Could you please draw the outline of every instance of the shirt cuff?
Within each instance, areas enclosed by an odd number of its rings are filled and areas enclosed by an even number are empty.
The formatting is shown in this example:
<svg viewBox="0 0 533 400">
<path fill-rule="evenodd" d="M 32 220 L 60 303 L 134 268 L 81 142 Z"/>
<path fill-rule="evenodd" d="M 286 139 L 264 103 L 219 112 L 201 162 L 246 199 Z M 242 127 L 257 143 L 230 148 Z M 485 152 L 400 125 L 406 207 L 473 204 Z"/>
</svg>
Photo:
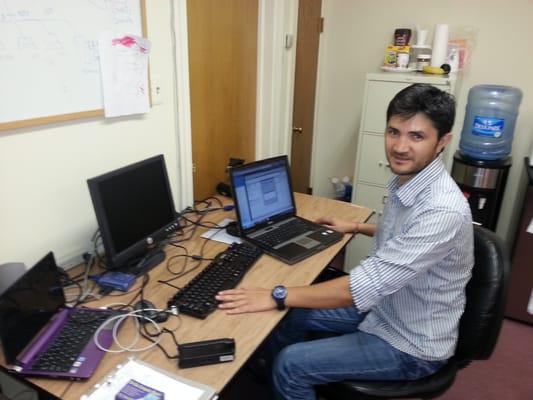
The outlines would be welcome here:
<svg viewBox="0 0 533 400">
<path fill-rule="evenodd" d="M 360 311 L 367 312 L 379 301 L 380 295 L 374 283 L 370 277 L 365 271 L 366 267 L 363 262 L 362 264 L 354 268 L 350 272 L 350 281 L 349 286 L 353 302 Z"/>
</svg>

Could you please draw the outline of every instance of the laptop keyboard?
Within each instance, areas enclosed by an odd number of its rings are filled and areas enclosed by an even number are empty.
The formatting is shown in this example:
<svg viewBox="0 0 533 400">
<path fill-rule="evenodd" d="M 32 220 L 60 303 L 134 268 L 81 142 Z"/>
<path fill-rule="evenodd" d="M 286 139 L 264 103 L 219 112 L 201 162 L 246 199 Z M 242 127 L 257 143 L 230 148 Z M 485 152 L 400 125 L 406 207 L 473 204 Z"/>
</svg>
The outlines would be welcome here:
<svg viewBox="0 0 533 400">
<path fill-rule="evenodd" d="M 221 290 L 234 288 L 241 280 L 244 275 L 262 254 L 261 250 L 255 246 L 245 243 L 240 244 L 234 243 L 224 251 L 218 254 L 216 258 L 201 272 L 194 278 L 183 288 L 176 293 L 168 302 L 168 307 L 177 306 L 180 312 L 198 318 L 203 319 L 217 308 L 218 303 L 214 296 Z"/>
<path fill-rule="evenodd" d="M 95 312 L 91 310 L 77 309 L 75 313 L 70 314 L 66 323 L 61 329 L 58 335 L 45 351 L 41 354 L 32 367 L 33 370 L 56 372 L 68 372 L 72 367 L 87 344 L 92 338 L 97 329 L 103 322 L 111 316 L 117 315 L 117 311 L 111 310 L 106 310 Z"/>
<path fill-rule="evenodd" d="M 264 245 L 264 246 L 273 247 L 290 239 L 314 229 L 314 227 L 307 222 L 303 220 L 299 219 L 293 219 L 278 226 L 274 229 L 263 234 L 258 236 L 255 236 L 254 239 Z"/>
</svg>

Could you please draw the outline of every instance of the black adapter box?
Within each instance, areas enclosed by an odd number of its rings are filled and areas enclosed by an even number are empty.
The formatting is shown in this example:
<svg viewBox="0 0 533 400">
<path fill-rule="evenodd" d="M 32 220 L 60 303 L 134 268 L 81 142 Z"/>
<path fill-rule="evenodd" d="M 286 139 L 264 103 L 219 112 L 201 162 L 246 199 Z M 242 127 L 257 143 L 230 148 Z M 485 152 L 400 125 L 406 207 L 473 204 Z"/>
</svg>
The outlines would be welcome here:
<svg viewBox="0 0 533 400">
<path fill-rule="evenodd" d="M 178 346 L 179 357 L 178 364 L 179 368 L 188 368 L 211 364 L 233 361 L 235 357 L 235 342 L 233 338 L 220 338 L 222 339 L 217 339 L 195 342 L 180 344 Z"/>
</svg>

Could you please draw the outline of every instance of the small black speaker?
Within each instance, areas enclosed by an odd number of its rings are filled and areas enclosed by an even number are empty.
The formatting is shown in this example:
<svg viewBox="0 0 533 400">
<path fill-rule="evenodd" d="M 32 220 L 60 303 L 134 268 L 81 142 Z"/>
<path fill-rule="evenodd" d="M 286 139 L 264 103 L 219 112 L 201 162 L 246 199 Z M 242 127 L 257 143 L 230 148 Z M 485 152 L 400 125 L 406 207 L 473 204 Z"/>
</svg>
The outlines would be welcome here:
<svg viewBox="0 0 533 400">
<path fill-rule="evenodd" d="M 238 226 L 236 221 L 231 221 L 233 222 L 229 222 L 226 226 L 226 232 L 230 235 L 237 237 L 241 237 L 239 226 Z"/>
<path fill-rule="evenodd" d="M 230 185 L 222 182 L 221 182 L 217 184 L 216 189 L 217 193 L 219 193 L 219 194 L 230 198 L 232 197 Z"/>
</svg>

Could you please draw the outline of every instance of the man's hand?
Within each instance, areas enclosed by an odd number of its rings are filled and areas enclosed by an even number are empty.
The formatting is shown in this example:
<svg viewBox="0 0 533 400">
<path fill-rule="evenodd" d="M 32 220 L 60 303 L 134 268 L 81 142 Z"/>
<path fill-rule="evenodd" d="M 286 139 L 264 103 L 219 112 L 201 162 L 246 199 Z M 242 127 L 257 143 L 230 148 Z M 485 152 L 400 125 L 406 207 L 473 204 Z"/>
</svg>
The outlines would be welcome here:
<svg viewBox="0 0 533 400">
<path fill-rule="evenodd" d="M 218 307 L 226 311 L 227 314 L 236 314 L 254 312 L 276 309 L 276 303 L 271 295 L 271 290 L 260 288 L 239 288 L 219 292 L 215 297 L 219 301 L 221 302 Z"/>
<path fill-rule="evenodd" d="M 319 224 L 323 225 L 330 229 L 343 233 L 358 233 L 358 223 L 349 221 L 346 221 L 336 217 L 319 217 L 315 222 Z"/>
</svg>

